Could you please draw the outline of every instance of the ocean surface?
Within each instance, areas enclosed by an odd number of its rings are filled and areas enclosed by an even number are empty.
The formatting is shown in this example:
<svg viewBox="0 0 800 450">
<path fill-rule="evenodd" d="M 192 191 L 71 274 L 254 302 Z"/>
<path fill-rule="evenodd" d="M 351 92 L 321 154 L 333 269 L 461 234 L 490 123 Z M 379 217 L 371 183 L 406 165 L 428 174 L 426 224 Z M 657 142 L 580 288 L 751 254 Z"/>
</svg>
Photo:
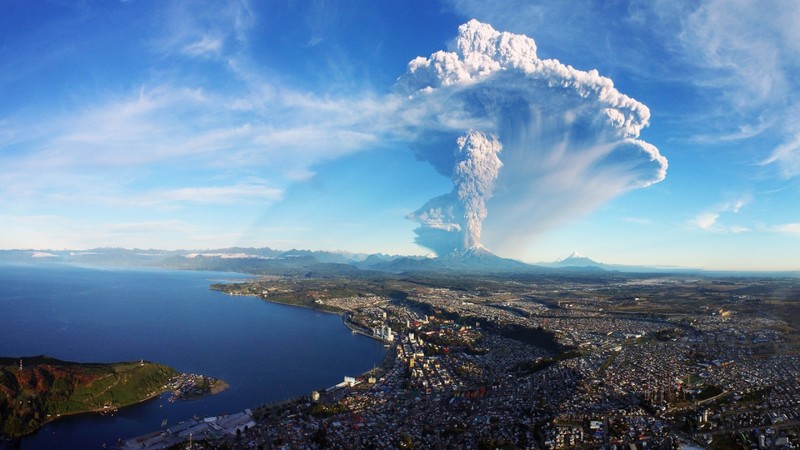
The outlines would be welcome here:
<svg viewBox="0 0 800 450">
<path fill-rule="evenodd" d="M 141 404 L 122 409 L 113 415 L 88 414 L 69 417 L 50 423 L 37 433 L 9 446 L 23 450 L 46 449 L 92 449 L 160 429 L 163 419 L 168 425 L 196 416 L 210 416 L 241 411 L 247 408 L 306 394 L 342 382 L 343 376 L 359 374 L 380 363 L 386 351 L 378 341 L 350 333 L 339 316 L 301 308 L 268 303 L 253 297 L 230 296 L 208 289 L 213 282 L 247 278 L 243 274 L 145 269 L 100 269 L 42 263 L 37 265 L 0 265 L 0 356 L 12 357 L 46 355 L 65 360 L 83 362 L 106 362 L 147 360 L 166 364 L 180 371 L 210 375 L 225 380 L 231 387 L 220 394 L 196 400 L 166 402 L 168 394 Z"/>
</svg>

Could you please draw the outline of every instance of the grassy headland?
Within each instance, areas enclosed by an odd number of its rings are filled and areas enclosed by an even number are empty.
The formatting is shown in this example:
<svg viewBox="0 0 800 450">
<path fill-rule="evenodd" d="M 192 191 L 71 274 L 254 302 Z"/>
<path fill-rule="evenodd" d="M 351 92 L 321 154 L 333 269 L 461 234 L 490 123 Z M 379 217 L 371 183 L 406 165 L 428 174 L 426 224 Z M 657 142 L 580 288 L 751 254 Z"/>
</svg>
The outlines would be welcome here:
<svg viewBox="0 0 800 450">
<path fill-rule="evenodd" d="M 86 364 L 63 361 L 44 356 L 23 358 L 0 358 L 0 436 L 17 437 L 32 433 L 45 424 L 61 416 L 89 412 L 101 412 L 137 403 L 169 390 L 166 385 L 180 373 L 171 368 L 147 361 L 104 364 L 94 363 Z"/>
</svg>

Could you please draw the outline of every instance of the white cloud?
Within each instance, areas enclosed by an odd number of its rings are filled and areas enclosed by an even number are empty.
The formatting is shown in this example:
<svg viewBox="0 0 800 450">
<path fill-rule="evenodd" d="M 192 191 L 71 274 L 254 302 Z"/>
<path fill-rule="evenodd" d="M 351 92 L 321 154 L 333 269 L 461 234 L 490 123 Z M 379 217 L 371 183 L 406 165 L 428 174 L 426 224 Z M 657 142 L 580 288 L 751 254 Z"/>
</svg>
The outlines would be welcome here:
<svg viewBox="0 0 800 450">
<path fill-rule="evenodd" d="M 723 136 L 728 139 L 737 138 L 746 139 L 768 131 L 778 136 L 784 142 L 774 148 L 768 158 L 756 157 L 764 164 L 776 164 L 786 178 L 800 176 L 800 125 L 795 118 L 800 110 L 800 80 L 796 75 L 800 62 L 800 33 L 797 26 L 800 21 L 800 12 L 795 1 L 762 2 L 755 0 L 705 0 L 681 22 L 682 30 L 679 37 L 686 55 L 698 66 L 709 71 L 698 77 L 698 83 L 709 89 L 718 89 L 726 112 L 725 119 L 740 130 Z"/>
<path fill-rule="evenodd" d="M 178 0 L 168 4 L 161 18 L 166 25 L 160 28 L 165 32 L 152 42 L 158 52 L 175 53 L 192 57 L 207 56 L 223 57 L 226 43 L 246 45 L 249 32 L 256 21 L 248 1 L 243 0 L 209 4 L 195 1 Z M 231 51 L 236 52 L 235 46 L 231 45 Z"/>
<path fill-rule="evenodd" d="M 199 205 L 257 205 L 264 207 L 283 199 L 284 190 L 274 187 L 262 180 L 257 182 L 245 182 L 229 185 L 207 186 L 192 186 L 167 189 L 168 188 L 152 189 L 142 192 L 126 188 L 122 189 L 118 187 L 115 191 L 106 191 L 88 186 L 79 191 L 67 192 L 54 192 L 46 196 L 47 200 L 63 205 L 102 205 L 131 208 L 162 208 L 166 209 L 185 208 L 192 208 Z"/>
<path fill-rule="evenodd" d="M 731 233 L 736 234 L 750 231 L 750 228 L 740 225 L 727 225 L 720 223 L 720 218 L 724 215 L 738 214 L 751 200 L 751 196 L 747 195 L 732 201 L 720 204 L 706 211 L 699 214 L 688 222 L 692 227 L 696 227 L 709 232 L 720 233 Z"/>
<path fill-rule="evenodd" d="M 775 232 L 793 235 L 800 237 L 800 223 L 786 223 L 788 224 L 783 224 L 775 226 L 772 228 Z"/>
<path fill-rule="evenodd" d="M 742 207 L 743 207 L 748 203 L 748 199 L 742 198 L 733 203 L 725 206 L 725 210 L 729 210 L 735 213 L 738 213 Z"/>
<path fill-rule="evenodd" d="M 223 44 L 222 40 L 218 38 L 213 38 L 205 35 L 201 40 L 188 45 L 183 48 L 183 52 L 193 56 L 214 55 L 219 54 Z"/>
<path fill-rule="evenodd" d="M 794 3 L 777 1 L 768 3 L 750 0 L 708 0 L 701 3 L 683 22 L 683 31 L 679 37 L 688 53 L 700 63 L 719 71 L 716 81 L 726 81 L 737 89 L 725 92 L 736 105 L 747 106 L 772 101 L 776 95 L 787 92 L 791 87 L 783 65 L 785 57 L 797 58 L 799 47 L 795 38 L 796 21 L 800 16 Z"/>
<path fill-rule="evenodd" d="M 771 155 L 760 163 L 763 164 L 771 164 L 776 163 L 780 164 L 781 170 L 783 175 L 788 178 L 793 176 L 800 175 L 800 133 L 791 139 L 793 140 L 788 141 L 774 149 Z"/>
<path fill-rule="evenodd" d="M 706 230 L 710 230 L 716 225 L 719 218 L 719 213 L 702 213 L 695 218 L 691 222 L 698 227 Z"/>
<path fill-rule="evenodd" d="M 135 220 L 145 210 L 156 208 L 159 214 L 185 218 L 181 213 L 208 214 L 207 205 L 255 205 L 266 207 L 282 200 L 288 186 L 314 178 L 320 164 L 366 149 L 385 147 L 388 138 L 395 144 L 406 127 L 393 116 L 400 102 L 394 95 L 377 96 L 365 91 L 355 97 L 298 91 L 269 76 L 271 70 L 251 54 L 248 38 L 256 19 L 247 1 L 234 1 L 212 6 L 181 0 L 165 4 L 156 37 L 146 32 L 138 37 L 152 54 L 142 59 L 144 77 L 125 81 L 138 86 L 122 93 L 109 84 L 65 101 L 64 106 L 0 118 L 0 165 L 0 206 L 24 216 L 70 206 L 81 211 L 112 207 Z M 78 221 L 61 219 L 61 231 L 53 232 L 57 224 L 37 223 L 38 234 L 32 229 L 25 233 L 32 243 L 48 241 L 67 246 L 87 227 Z M 210 243 L 220 230 L 196 230 L 195 237 L 204 234 Z M 209 72 L 196 70 L 199 63 L 209 68 Z M 204 61 L 187 61 L 198 56 Z"/>
<path fill-rule="evenodd" d="M 229 186 L 216 186 L 190 187 L 175 189 L 149 192 L 139 197 L 137 204 L 148 206 L 163 204 L 192 202 L 193 203 L 226 204 L 258 203 L 262 205 L 281 200 L 283 196 L 283 190 L 270 187 L 263 184 L 238 184 Z"/>
<path fill-rule="evenodd" d="M 382 146 L 387 136 L 400 136 L 403 124 L 390 118 L 397 107 L 396 99 L 390 96 L 386 101 L 366 95 L 359 99 L 317 98 L 283 88 L 279 96 L 254 104 L 246 111 L 225 108 L 243 94 L 166 85 L 140 88 L 126 96 L 117 95 L 65 115 L 57 115 L 32 124 L 28 119 L 7 120 L 3 127 L 14 143 L 29 148 L 26 152 L 0 155 L 7 170 L 0 174 L 0 202 L 11 202 L 43 195 L 59 196 L 72 202 L 95 201 L 104 197 L 119 196 L 118 203 L 145 204 L 130 188 L 137 178 L 137 171 L 145 174 L 153 167 L 164 169 L 204 168 L 231 174 L 261 172 L 265 178 L 263 194 L 256 194 L 257 185 L 245 186 L 231 179 L 227 185 L 238 184 L 235 190 L 249 201 L 261 198 L 270 202 L 280 200 L 283 190 L 291 183 L 311 179 L 316 165 L 352 153 Z M 236 194 L 231 188 L 214 188 L 219 195 L 209 195 L 207 202 L 225 193 Z M 171 192 L 172 199 L 191 195 L 191 190 Z M 168 200 L 163 195 L 153 199 Z"/>
</svg>

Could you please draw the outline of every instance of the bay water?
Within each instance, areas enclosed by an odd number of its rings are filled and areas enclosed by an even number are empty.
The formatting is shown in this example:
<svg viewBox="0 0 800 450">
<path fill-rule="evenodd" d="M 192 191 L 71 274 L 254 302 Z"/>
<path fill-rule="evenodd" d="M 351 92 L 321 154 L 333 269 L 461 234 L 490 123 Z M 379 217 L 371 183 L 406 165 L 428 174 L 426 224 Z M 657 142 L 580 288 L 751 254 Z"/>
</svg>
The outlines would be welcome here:
<svg viewBox="0 0 800 450">
<path fill-rule="evenodd" d="M 350 332 L 338 316 L 302 308 L 269 303 L 253 297 L 229 296 L 208 288 L 218 281 L 245 279 L 245 275 L 225 273 L 148 269 L 117 269 L 78 267 L 49 263 L 24 265 L 0 265 L 0 356 L 11 357 L 45 355 L 68 361 L 86 362 L 151 361 L 169 365 L 182 372 L 205 374 L 225 380 L 231 386 L 219 395 L 170 403 L 166 394 L 141 404 L 121 409 L 113 415 L 86 414 L 63 418 L 47 425 L 36 433 L 12 444 L 0 444 L 26 450 L 51 449 L 86 449 L 111 447 L 119 440 L 158 430 L 166 418 L 168 426 L 189 418 L 240 412 L 244 409 L 306 394 L 341 382 L 345 375 L 355 375 L 370 369 L 382 360 L 385 350 L 379 342 Z"/>
</svg>

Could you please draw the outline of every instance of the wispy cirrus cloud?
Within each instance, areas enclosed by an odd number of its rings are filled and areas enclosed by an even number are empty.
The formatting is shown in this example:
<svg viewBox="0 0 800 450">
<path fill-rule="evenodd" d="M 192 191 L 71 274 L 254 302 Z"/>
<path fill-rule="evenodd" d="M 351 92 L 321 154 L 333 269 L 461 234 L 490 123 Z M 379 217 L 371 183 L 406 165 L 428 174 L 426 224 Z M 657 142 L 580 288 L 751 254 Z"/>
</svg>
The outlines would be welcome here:
<svg viewBox="0 0 800 450">
<path fill-rule="evenodd" d="M 761 161 L 761 165 L 778 164 L 781 166 L 782 174 L 788 178 L 800 175 L 800 131 L 798 134 L 786 142 L 775 148 L 770 156 Z"/>
<path fill-rule="evenodd" d="M 130 208 L 170 209 L 191 208 L 200 205 L 242 206 L 246 205 L 264 207 L 282 200 L 284 196 L 284 189 L 274 187 L 264 180 L 244 180 L 238 183 L 227 185 L 210 185 L 169 188 L 158 187 L 141 191 L 127 190 L 118 187 L 114 190 L 105 191 L 87 184 L 71 192 L 63 192 L 55 189 L 43 196 L 49 202 L 55 202 L 65 206 L 69 205 L 78 206 L 85 204 Z"/>
<path fill-rule="evenodd" d="M 245 0 L 236 0 L 228 2 L 212 2 L 176 1 L 168 3 L 163 14 L 163 20 L 169 25 L 162 28 L 163 32 L 152 40 L 156 52 L 181 54 L 191 57 L 217 56 L 221 58 L 240 52 L 243 45 L 247 45 L 249 33 L 256 20 L 249 1 Z M 221 51 L 228 48 L 227 54 Z"/>
<path fill-rule="evenodd" d="M 37 249 L 87 249 L 101 247 L 121 247 L 134 248 L 141 247 L 144 241 L 146 247 L 163 249 L 223 247 L 237 241 L 242 235 L 242 231 L 230 226 L 222 228 L 177 219 L 121 221 L 111 219 L 101 220 L 91 217 L 66 217 L 59 215 L 0 215 L 0 223 L 4 232 L 0 237 L 0 248 Z M 86 229 L 91 229 L 91 233 L 85 233 Z"/>
<path fill-rule="evenodd" d="M 152 221 L 134 222 L 114 223 L 102 226 L 102 230 L 106 233 L 111 234 L 145 234 L 155 232 L 184 232 L 192 228 L 183 222 L 176 220 L 166 220 L 162 221 Z"/>
<path fill-rule="evenodd" d="M 192 56 L 215 55 L 221 51 L 223 44 L 223 40 L 219 38 L 207 36 L 203 36 L 200 40 L 183 47 L 182 51 L 187 54 Z"/>
<path fill-rule="evenodd" d="M 745 196 L 736 200 L 717 205 L 697 215 L 688 221 L 689 226 L 701 229 L 705 231 L 717 233 L 741 233 L 750 231 L 750 228 L 740 225 L 727 225 L 720 222 L 721 217 L 739 213 L 751 200 L 749 196 Z"/>
<path fill-rule="evenodd" d="M 142 87 L 126 96 L 115 95 L 111 98 L 78 111 L 46 118 L 47 126 L 29 125 L 22 119 L 5 121 L 6 136 L 13 144 L 30 148 L 26 152 L 1 154 L 0 159 L 10 171 L 0 174 L 7 181 L 0 189 L 10 193 L 12 189 L 34 193 L 63 189 L 76 196 L 81 190 L 74 185 L 85 185 L 89 192 L 112 181 L 99 181 L 113 171 L 129 172 L 136 169 L 202 167 L 219 171 L 251 173 L 257 166 L 268 184 L 261 197 L 272 200 L 279 199 L 277 193 L 291 183 L 309 179 L 313 174 L 315 165 L 355 152 L 382 145 L 382 138 L 397 133 L 393 128 L 402 128 L 390 120 L 393 103 L 370 97 L 355 99 L 312 98 L 307 94 L 284 92 L 267 103 L 254 105 L 245 112 L 231 107 L 244 93 L 211 92 L 205 89 L 160 85 L 151 87 Z M 125 174 L 116 178 L 117 189 L 106 187 L 103 192 L 122 194 L 126 189 L 122 183 L 135 181 L 135 175 Z M 258 197 L 252 189 L 239 192 L 248 198 Z M 43 170 L 48 172 L 47 179 L 42 179 Z M 242 186 L 232 178 L 230 184 Z M 183 193 L 193 189 L 190 184 Z"/>
<path fill-rule="evenodd" d="M 772 230 L 779 233 L 794 235 L 800 237 L 800 223 L 786 223 L 788 224 L 783 224 L 772 227 Z"/>
<path fill-rule="evenodd" d="M 263 205 L 282 200 L 283 190 L 267 186 L 269 185 L 252 183 L 246 184 L 242 183 L 228 186 L 218 186 L 186 187 L 177 189 L 148 192 L 134 201 L 140 206 L 149 206 L 190 203 L 221 204 L 231 205 L 236 204 L 256 204 Z"/>
<path fill-rule="evenodd" d="M 686 54 L 708 70 L 700 81 L 718 89 L 722 98 L 737 112 L 740 131 L 737 136 L 745 139 L 767 131 L 779 134 L 783 142 L 774 148 L 766 158 L 759 158 L 764 165 L 775 164 L 786 178 L 800 176 L 800 126 L 794 118 L 800 109 L 800 81 L 795 75 L 800 62 L 800 32 L 796 25 L 800 19 L 800 11 L 792 1 L 779 1 L 766 3 L 750 0 L 723 1 L 719 0 L 708 0 L 703 2 L 684 19 L 679 37 Z M 737 137 L 735 132 L 729 137 Z"/>
</svg>

